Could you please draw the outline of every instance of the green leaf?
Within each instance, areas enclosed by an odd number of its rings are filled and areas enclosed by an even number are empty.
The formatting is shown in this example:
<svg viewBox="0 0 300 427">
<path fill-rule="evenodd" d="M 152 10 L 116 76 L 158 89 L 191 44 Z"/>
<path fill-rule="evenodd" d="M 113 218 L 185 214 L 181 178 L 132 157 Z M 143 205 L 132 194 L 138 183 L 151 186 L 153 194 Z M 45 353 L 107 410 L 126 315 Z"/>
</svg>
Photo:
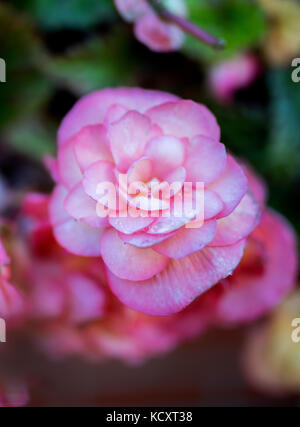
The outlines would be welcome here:
<svg viewBox="0 0 300 427">
<path fill-rule="evenodd" d="M 185 46 L 185 50 L 189 55 L 202 60 L 211 61 L 222 60 L 235 54 L 242 50 L 255 46 L 263 38 L 265 27 L 265 23 L 263 13 L 261 9 L 254 1 L 248 0 L 186 0 L 190 20 L 215 36 L 222 38 L 226 40 L 226 49 L 223 51 L 216 51 L 211 48 L 204 45 L 197 40 L 188 35 Z"/>
<path fill-rule="evenodd" d="M 85 44 L 72 50 L 64 56 L 55 57 L 49 60 L 45 65 L 45 71 L 53 79 L 61 85 L 72 91 L 77 95 L 80 96 L 95 90 L 110 86 L 131 85 L 134 81 L 134 56 L 131 50 L 130 37 L 129 40 L 123 32 L 122 33 L 114 34 L 104 38 L 96 38 L 91 40 Z"/>
<path fill-rule="evenodd" d="M 38 110 L 47 102 L 51 93 L 51 83 L 39 70 L 40 64 L 44 59 L 46 55 L 30 22 L 22 16 L 20 16 L 11 8 L 4 4 L 0 4 L 0 35 L 1 57 L 6 61 L 6 83 L 0 83 L 0 128 L 4 126 L 16 118 L 29 115 Z"/>
<path fill-rule="evenodd" d="M 22 0 L 22 3 L 18 0 L 13 0 L 14 6 L 28 13 L 46 30 L 59 30 L 64 28 L 81 29 L 86 29 L 106 21 L 110 21 L 117 16 L 113 2 L 113 0 Z"/>
<path fill-rule="evenodd" d="M 270 118 L 271 120 L 270 141 L 267 150 L 267 155 L 269 159 L 268 165 L 271 172 L 274 177 L 279 180 L 291 180 L 300 176 L 300 84 L 292 82 L 291 75 L 291 70 L 278 70 L 270 71 L 269 80 L 269 88 L 271 96 Z"/>
<path fill-rule="evenodd" d="M 17 151 L 23 154 L 26 154 L 33 158 L 40 159 L 47 154 L 53 155 L 55 152 L 56 130 L 56 125 L 41 117 L 34 116 L 15 122 L 13 126 L 6 128 L 4 135 L 6 141 Z"/>
</svg>

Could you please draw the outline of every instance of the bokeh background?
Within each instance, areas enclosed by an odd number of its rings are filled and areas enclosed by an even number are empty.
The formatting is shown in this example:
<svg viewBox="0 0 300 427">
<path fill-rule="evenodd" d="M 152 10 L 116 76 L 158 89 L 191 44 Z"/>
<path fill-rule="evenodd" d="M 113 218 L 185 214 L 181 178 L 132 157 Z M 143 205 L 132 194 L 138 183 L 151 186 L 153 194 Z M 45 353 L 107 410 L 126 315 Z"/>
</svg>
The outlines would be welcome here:
<svg viewBox="0 0 300 427">
<path fill-rule="evenodd" d="M 214 112 L 221 126 L 223 143 L 238 156 L 247 159 L 265 179 L 269 188 L 269 204 L 288 218 L 299 235 L 300 221 L 298 197 L 300 184 L 300 84 L 291 80 L 291 60 L 300 56 L 300 3 L 296 0 L 185 0 L 190 20 L 213 34 L 226 39 L 227 47 L 224 51 L 215 51 L 189 36 L 180 50 L 173 53 L 155 53 L 137 41 L 132 33 L 132 26 L 124 22 L 117 12 L 112 0 L 0 0 L 0 57 L 6 60 L 7 83 L 0 83 L 0 205 L 5 192 L 11 192 L 10 202 L 3 207 L 1 214 L 12 217 L 25 190 L 51 192 L 53 184 L 42 162 L 43 156 L 56 152 L 56 131 L 61 120 L 79 97 L 94 90 L 112 86 L 138 86 L 166 91 L 204 103 Z M 32 405 L 191 405 L 299 405 L 300 387 L 287 392 L 266 392 L 250 383 L 244 372 L 242 355 L 249 336 L 249 329 L 258 325 L 252 325 L 232 330 L 211 331 L 196 341 L 184 345 L 169 355 L 157 358 L 139 366 L 128 366 L 116 361 L 91 364 L 78 359 L 51 362 L 37 351 L 24 336 L 11 338 L 16 341 L 9 350 L 0 343 L 0 364 L 5 364 L 15 375 L 19 371 L 34 381 Z M 212 68 L 217 64 L 250 52 L 259 62 L 259 72 L 250 85 L 236 91 L 231 102 L 221 102 L 213 93 L 208 83 Z M 293 358 L 298 377 L 300 369 L 299 343 L 297 345 L 297 356 Z M 258 322 L 273 323 L 271 317 Z M 298 298 L 298 309 L 300 318 L 300 303 Z"/>
</svg>

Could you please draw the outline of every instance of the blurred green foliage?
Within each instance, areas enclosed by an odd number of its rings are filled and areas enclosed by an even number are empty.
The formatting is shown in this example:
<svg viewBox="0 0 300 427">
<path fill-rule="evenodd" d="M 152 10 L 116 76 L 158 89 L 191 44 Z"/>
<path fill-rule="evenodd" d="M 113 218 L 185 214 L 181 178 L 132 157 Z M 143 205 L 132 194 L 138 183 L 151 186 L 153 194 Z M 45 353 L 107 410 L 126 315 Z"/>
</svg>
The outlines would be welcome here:
<svg viewBox="0 0 300 427">
<path fill-rule="evenodd" d="M 86 29 L 100 24 L 104 22 L 109 22 L 117 17 L 117 15 L 113 4 L 113 0 L 21 0 L 23 1 L 13 0 L 12 2 L 16 8 L 31 15 L 36 22 L 43 28 L 46 30 L 58 30 L 63 28 L 78 29 Z"/>
<path fill-rule="evenodd" d="M 134 67 L 135 59 L 130 49 L 130 37 L 128 40 L 128 33 L 120 32 L 101 37 L 94 38 L 83 44 L 70 50 L 64 55 L 49 58 L 45 64 L 44 71 L 60 85 L 64 86 L 75 93 L 76 95 L 81 96 L 95 90 L 110 86 L 127 85 L 134 84 Z"/>
<path fill-rule="evenodd" d="M 268 78 L 269 89 L 271 94 L 270 115 L 270 142 L 267 152 L 270 170 L 274 172 L 274 177 L 279 181 L 291 181 L 300 176 L 300 122 L 299 118 L 300 108 L 300 89 L 298 84 L 293 82 L 291 78 L 291 72 L 278 69 L 270 72 Z"/>
<path fill-rule="evenodd" d="M 7 80 L 6 84 L 1 84 L 0 97 L 1 112 L 0 117 L 0 127 L 16 119 L 20 116 L 29 115 L 42 107 L 50 93 L 51 89 L 51 84 L 49 81 L 39 69 L 39 63 L 42 61 L 45 54 L 41 43 L 30 22 L 22 16 L 17 15 L 13 9 L 0 4 L 0 56 L 5 59 Z"/>
<path fill-rule="evenodd" d="M 192 37 L 187 37 L 186 46 L 185 45 L 186 52 L 194 57 L 209 61 L 219 61 L 229 57 L 242 50 L 253 47 L 261 40 L 264 35 L 265 29 L 265 19 L 262 10 L 255 2 L 246 0 L 186 0 L 190 20 L 215 36 L 225 39 L 226 43 L 226 49 L 221 52 L 217 52 L 210 48 L 200 43 Z"/>
</svg>

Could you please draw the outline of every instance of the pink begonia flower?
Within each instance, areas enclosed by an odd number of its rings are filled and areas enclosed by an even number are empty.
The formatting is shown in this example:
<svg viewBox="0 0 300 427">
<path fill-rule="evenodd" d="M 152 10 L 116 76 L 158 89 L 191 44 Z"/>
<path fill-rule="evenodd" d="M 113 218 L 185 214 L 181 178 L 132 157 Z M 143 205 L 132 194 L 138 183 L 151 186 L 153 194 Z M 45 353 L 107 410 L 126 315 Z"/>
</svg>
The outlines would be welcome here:
<svg viewBox="0 0 300 427">
<path fill-rule="evenodd" d="M 260 65 L 258 60 L 253 54 L 241 54 L 241 55 L 220 63 L 211 68 L 209 75 L 208 82 L 212 92 L 219 101 L 226 103 L 231 102 L 237 90 L 246 88 L 255 80 L 259 73 L 260 69 Z"/>
<path fill-rule="evenodd" d="M 162 20 L 155 12 L 146 0 L 115 0 L 115 5 L 119 12 L 126 21 L 134 23 L 134 30 L 136 38 L 142 43 L 149 47 L 152 51 L 165 52 L 176 50 L 182 46 L 184 39 L 184 32 L 175 25 Z M 182 16 L 186 16 L 186 8 L 183 0 L 172 0 L 167 3 L 168 8 Z"/>
<path fill-rule="evenodd" d="M 296 258 L 295 237 L 289 225 L 279 215 L 268 210 L 264 212 L 262 222 L 250 235 L 244 256 L 232 276 L 220 282 L 179 313 L 168 316 L 152 316 L 134 311 L 121 303 L 111 294 L 106 284 L 105 265 L 101 260 L 91 257 L 82 257 L 70 254 L 59 246 L 54 239 L 47 215 L 47 196 L 28 194 L 23 205 L 22 217 L 27 225 L 28 246 L 31 262 L 27 279 L 30 284 L 28 299 L 32 301 L 31 308 L 32 318 L 36 323 L 38 332 L 37 336 L 40 344 L 52 357 L 60 357 L 74 354 L 97 360 L 108 358 L 117 358 L 132 363 L 139 362 L 157 354 L 162 354 L 172 350 L 181 343 L 197 336 L 214 326 L 219 327 L 233 325 L 252 320 L 272 309 L 292 287 L 295 282 Z M 250 185 L 250 190 L 263 210 L 267 191 L 263 182 L 246 166 L 246 172 Z M 81 282 L 83 299 L 74 304 L 74 296 L 66 284 L 75 273 Z M 93 310 L 90 305 L 84 305 L 89 296 L 98 310 Z M 86 285 L 90 282 L 94 283 L 94 288 Z"/>
<path fill-rule="evenodd" d="M 224 146 L 220 141 L 220 130 L 215 118 L 205 106 L 161 92 L 130 88 L 100 90 L 81 99 L 65 117 L 58 132 L 58 162 L 50 162 L 54 176 L 58 179 L 50 204 L 50 216 L 56 240 L 67 250 L 75 254 L 90 257 L 102 257 L 105 264 L 108 283 L 114 294 L 126 305 L 135 310 L 154 315 L 168 315 L 180 311 L 196 298 L 233 272 L 242 257 L 247 237 L 259 222 L 259 205 L 247 187 L 247 179 L 242 169 L 233 157 L 227 154 Z M 175 200 L 175 190 L 169 197 L 172 209 L 164 211 L 170 216 L 153 217 L 152 213 L 168 201 L 163 197 L 153 198 L 158 203 L 153 208 L 145 191 L 151 183 L 174 182 L 178 182 L 181 188 L 186 181 L 194 185 L 190 194 L 197 199 L 197 182 L 204 184 L 204 219 L 201 227 L 191 228 L 198 211 L 188 212 L 178 216 Z M 99 184 L 111 184 L 127 207 L 140 203 L 139 217 L 122 217 L 105 193 L 98 194 Z M 123 187 L 118 186 L 118 178 L 122 173 L 130 183 L 140 181 L 144 188 L 134 197 L 130 194 L 123 194 Z M 99 206 L 110 213 L 107 217 L 99 216 Z"/>
<path fill-rule="evenodd" d="M 24 307 L 23 303 L 23 299 L 21 295 L 17 289 L 10 282 L 10 260 L 4 247 L 0 236 L 0 318 L 4 319 L 5 321 L 15 319 L 20 316 L 23 311 Z"/>
</svg>

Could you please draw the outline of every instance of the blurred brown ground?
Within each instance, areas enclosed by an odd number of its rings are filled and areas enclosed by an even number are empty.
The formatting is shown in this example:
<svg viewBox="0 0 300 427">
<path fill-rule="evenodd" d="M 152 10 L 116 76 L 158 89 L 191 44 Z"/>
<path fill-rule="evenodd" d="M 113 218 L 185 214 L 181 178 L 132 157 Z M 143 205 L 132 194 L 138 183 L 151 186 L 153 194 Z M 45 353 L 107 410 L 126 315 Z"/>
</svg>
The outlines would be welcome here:
<svg viewBox="0 0 300 427">
<path fill-rule="evenodd" d="M 297 398 L 291 396 L 281 397 L 272 397 L 263 395 L 251 389 L 244 378 L 241 366 L 241 352 L 247 327 L 235 330 L 211 332 L 196 341 L 183 345 L 172 353 L 150 360 L 144 364 L 131 366 L 118 361 L 91 363 L 75 358 L 56 361 L 50 361 L 35 350 L 25 341 L 15 343 L 19 348 L 6 355 L 6 361 L 16 376 L 16 370 L 25 374 L 32 384 L 32 390 L 30 406 L 186 406 L 294 406 L 298 403 Z"/>
</svg>

